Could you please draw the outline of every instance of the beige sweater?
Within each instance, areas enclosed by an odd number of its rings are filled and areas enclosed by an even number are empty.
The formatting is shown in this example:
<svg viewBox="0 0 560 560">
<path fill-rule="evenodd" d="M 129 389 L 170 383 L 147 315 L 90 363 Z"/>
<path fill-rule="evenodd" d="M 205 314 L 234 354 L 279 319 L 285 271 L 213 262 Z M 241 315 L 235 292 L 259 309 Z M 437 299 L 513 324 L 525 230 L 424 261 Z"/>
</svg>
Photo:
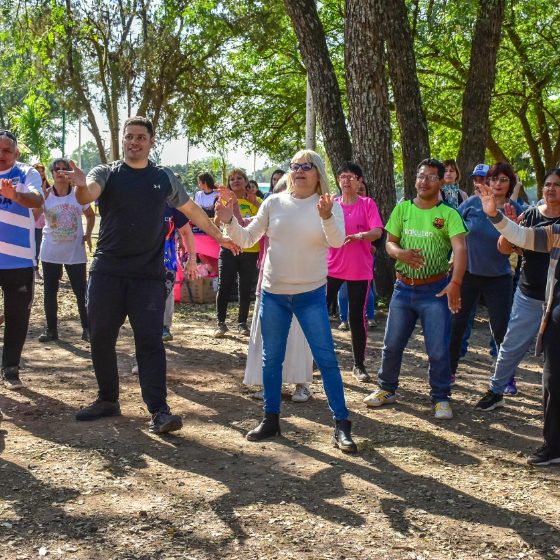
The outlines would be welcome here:
<svg viewBox="0 0 560 560">
<path fill-rule="evenodd" d="M 240 226 L 235 219 L 226 226 L 226 232 L 231 239 L 242 248 L 251 247 L 265 234 L 269 239 L 269 249 L 266 254 L 263 271 L 262 289 L 268 292 L 278 294 L 298 294 L 314 290 L 325 284 L 327 276 L 327 252 L 329 247 L 342 247 L 345 237 L 344 215 L 339 203 L 334 203 L 331 218 L 324 220 L 320 219 L 316 206 L 320 196 L 316 194 L 306 199 L 293 198 L 288 192 L 269 196 L 260 207 L 258 213 L 246 227 Z"/>
</svg>

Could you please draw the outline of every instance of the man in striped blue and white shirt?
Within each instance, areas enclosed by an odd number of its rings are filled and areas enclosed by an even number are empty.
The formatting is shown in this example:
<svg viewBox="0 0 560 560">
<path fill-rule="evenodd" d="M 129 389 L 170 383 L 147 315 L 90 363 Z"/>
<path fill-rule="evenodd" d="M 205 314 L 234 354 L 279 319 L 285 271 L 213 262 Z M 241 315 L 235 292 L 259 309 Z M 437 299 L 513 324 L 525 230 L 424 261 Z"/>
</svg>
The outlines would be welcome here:
<svg viewBox="0 0 560 560">
<path fill-rule="evenodd" d="M 4 294 L 4 309 L 5 319 L 4 342 L 2 357 L 2 379 L 5 386 L 11 389 L 20 389 L 23 385 L 19 377 L 19 364 L 28 327 L 33 295 L 34 262 L 35 256 L 34 221 L 31 209 L 40 207 L 43 202 L 40 174 L 29 165 L 17 161 L 19 154 L 17 139 L 11 132 L 0 129 L 0 285 Z"/>
</svg>

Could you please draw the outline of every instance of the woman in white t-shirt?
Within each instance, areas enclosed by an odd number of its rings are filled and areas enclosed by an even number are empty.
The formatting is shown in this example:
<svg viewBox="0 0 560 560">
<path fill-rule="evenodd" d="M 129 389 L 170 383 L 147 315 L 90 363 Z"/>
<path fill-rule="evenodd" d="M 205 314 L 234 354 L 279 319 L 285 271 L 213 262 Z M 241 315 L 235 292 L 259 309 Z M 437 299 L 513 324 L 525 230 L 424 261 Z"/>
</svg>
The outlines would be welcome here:
<svg viewBox="0 0 560 560">
<path fill-rule="evenodd" d="M 58 339 L 57 297 L 63 264 L 66 271 L 73 291 L 75 295 L 82 328 L 82 340 L 89 342 L 88 322 L 85 302 L 86 290 L 86 242 L 91 252 L 91 235 L 95 222 L 95 214 L 89 205 L 82 205 L 78 203 L 71 185 L 62 172 L 71 170 L 68 159 L 58 158 L 48 166 L 54 181 L 53 187 L 48 189 L 43 206 L 45 217 L 45 224 L 40 254 L 40 259 L 42 263 L 44 284 L 44 305 L 46 320 L 46 329 L 39 337 L 39 342 L 47 342 Z M 83 232 L 82 213 L 86 216 L 86 233 Z"/>
</svg>

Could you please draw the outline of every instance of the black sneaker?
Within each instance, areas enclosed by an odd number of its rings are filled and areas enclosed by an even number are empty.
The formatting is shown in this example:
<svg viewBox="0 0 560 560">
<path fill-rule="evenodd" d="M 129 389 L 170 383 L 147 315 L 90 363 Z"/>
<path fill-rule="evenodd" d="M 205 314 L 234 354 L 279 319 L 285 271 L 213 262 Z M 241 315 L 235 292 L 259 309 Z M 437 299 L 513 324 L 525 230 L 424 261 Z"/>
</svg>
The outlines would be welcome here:
<svg viewBox="0 0 560 560">
<path fill-rule="evenodd" d="M 95 420 L 103 417 L 120 416 L 121 412 L 119 402 L 104 401 L 97 399 L 94 402 L 78 411 L 75 416 L 76 420 L 83 421 Z"/>
<path fill-rule="evenodd" d="M 553 454 L 547 444 L 545 444 L 537 449 L 533 454 L 528 457 L 527 462 L 529 465 L 538 466 L 545 466 L 553 464 L 560 464 L 560 454 Z"/>
<path fill-rule="evenodd" d="M 11 366 L 2 369 L 2 380 L 4 385 L 7 389 L 14 390 L 18 390 L 24 387 L 23 383 L 19 377 L 19 367 L 15 366 Z"/>
<path fill-rule="evenodd" d="M 181 417 L 177 415 L 170 414 L 170 411 L 161 411 L 153 414 L 149 425 L 149 432 L 158 434 L 181 430 L 183 423 Z"/>
<path fill-rule="evenodd" d="M 489 411 L 499 407 L 503 407 L 505 404 L 503 397 L 503 395 L 495 393 L 490 390 L 488 390 L 486 394 L 479 400 L 475 406 L 476 408 L 480 408 L 482 410 Z"/>
<path fill-rule="evenodd" d="M 247 324 L 248 323 L 239 323 L 237 327 L 237 331 L 238 333 L 243 335 L 248 336 L 250 335 L 250 330 Z"/>
<path fill-rule="evenodd" d="M 362 365 L 355 365 L 353 368 L 352 374 L 356 380 L 362 382 L 366 383 L 367 382 L 371 382 L 371 379 L 364 366 Z"/>
<path fill-rule="evenodd" d="M 38 341 L 41 342 L 48 342 L 59 339 L 57 329 L 45 329 L 45 331 L 38 337 Z"/>
<path fill-rule="evenodd" d="M 82 332 L 82 336 L 81 337 L 82 341 L 88 342 L 89 344 L 90 340 L 90 335 L 89 330 L 88 328 L 84 328 Z"/>
</svg>

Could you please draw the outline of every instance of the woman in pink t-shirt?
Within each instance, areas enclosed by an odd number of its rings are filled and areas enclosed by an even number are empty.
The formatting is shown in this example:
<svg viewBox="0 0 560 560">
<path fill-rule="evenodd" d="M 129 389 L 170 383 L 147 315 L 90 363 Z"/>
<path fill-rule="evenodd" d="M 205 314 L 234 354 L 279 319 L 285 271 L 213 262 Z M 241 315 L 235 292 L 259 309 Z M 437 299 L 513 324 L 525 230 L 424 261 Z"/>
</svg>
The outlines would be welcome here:
<svg viewBox="0 0 560 560">
<path fill-rule="evenodd" d="M 371 250 L 371 243 L 380 238 L 383 232 L 383 224 L 375 203 L 370 197 L 360 197 L 358 192 L 363 180 L 363 170 L 355 163 L 345 161 L 337 171 L 337 179 L 343 194 L 336 199 L 342 207 L 345 221 L 346 237 L 344 245 L 338 249 L 330 248 L 328 254 L 327 303 L 329 308 L 336 298 L 342 284 L 347 281 L 349 308 L 348 318 L 350 327 L 354 362 L 353 375 L 359 381 L 364 382 L 371 381 L 364 364 L 367 335 L 367 327 L 365 317 L 366 298 L 373 278 L 373 256 Z"/>
</svg>

